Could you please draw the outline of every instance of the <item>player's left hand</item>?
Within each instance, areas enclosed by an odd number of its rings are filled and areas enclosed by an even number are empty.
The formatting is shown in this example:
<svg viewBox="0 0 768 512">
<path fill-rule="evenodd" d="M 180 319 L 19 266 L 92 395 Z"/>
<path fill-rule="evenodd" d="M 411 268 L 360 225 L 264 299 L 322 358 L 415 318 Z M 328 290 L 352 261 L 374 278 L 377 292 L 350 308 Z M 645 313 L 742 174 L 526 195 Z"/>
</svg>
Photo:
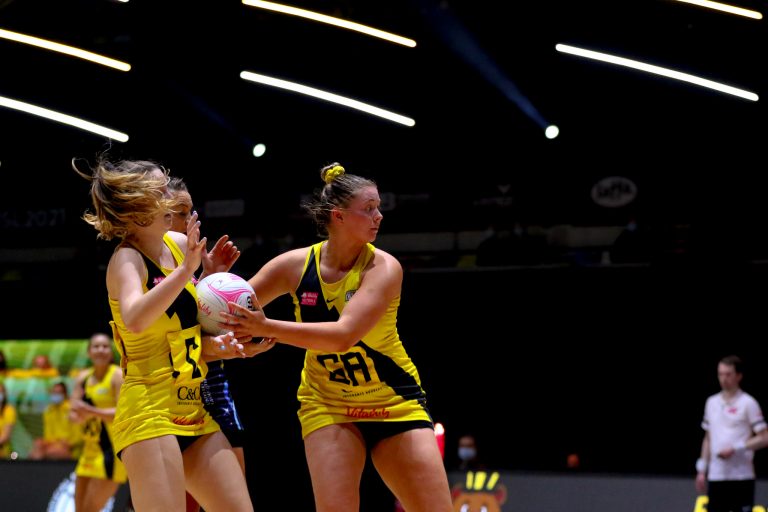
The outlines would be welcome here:
<svg viewBox="0 0 768 512">
<path fill-rule="evenodd" d="M 210 251 L 204 248 L 202 259 L 203 273 L 201 277 L 207 275 L 219 272 L 228 272 L 240 256 L 240 252 L 231 240 L 230 242 L 228 235 L 223 235 L 216 243 Z"/>
<path fill-rule="evenodd" d="M 217 359 L 227 359 L 248 357 L 244 348 L 244 343 L 248 343 L 250 341 L 250 337 L 245 337 L 241 340 L 235 337 L 233 332 L 231 331 L 217 336 L 212 336 L 213 352 L 209 355 L 215 355 Z"/>
<path fill-rule="evenodd" d="M 200 237 L 200 223 L 197 212 L 193 212 L 186 226 L 187 244 L 187 248 L 182 266 L 190 269 L 192 274 L 199 268 L 204 253 L 207 240 L 204 236 L 201 240 Z"/>
</svg>

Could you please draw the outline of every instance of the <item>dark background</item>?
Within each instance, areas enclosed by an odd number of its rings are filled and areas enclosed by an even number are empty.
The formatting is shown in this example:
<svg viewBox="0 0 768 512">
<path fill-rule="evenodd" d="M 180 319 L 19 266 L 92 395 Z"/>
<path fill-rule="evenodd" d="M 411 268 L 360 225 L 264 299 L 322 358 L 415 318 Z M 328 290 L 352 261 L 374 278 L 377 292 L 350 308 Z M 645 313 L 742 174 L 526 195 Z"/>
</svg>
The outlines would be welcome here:
<svg viewBox="0 0 768 512">
<path fill-rule="evenodd" d="M 209 239 L 225 233 L 253 245 L 233 270 L 247 276 L 269 255 L 316 240 L 297 204 L 319 184 L 318 169 L 332 160 L 373 179 L 396 201 L 385 213 L 383 233 L 466 232 L 523 219 L 531 226 L 621 226 L 635 216 L 653 233 L 642 261 L 604 266 L 577 246 L 522 265 L 494 267 L 460 266 L 461 252 L 394 252 L 406 265 L 399 331 L 421 374 L 433 416 L 447 428 L 447 464 L 454 464 L 456 438 L 466 430 L 478 434 L 484 456 L 495 466 L 524 471 L 563 471 L 567 453 L 579 452 L 583 471 L 691 475 L 701 440 L 700 420 L 706 396 L 717 391 L 716 360 L 729 353 L 740 353 L 748 363 L 744 387 L 762 400 L 766 396 L 763 295 L 766 286 L 765 101 L 752 102 L 678 82 L 557 53 L 554 44 L 564 43 L 640 59 L 765 94 L 766 24 L 671 1 L 502 2 L 389 0 L 296 2 L 292 5 L 340 16 L 418 40 L 416 48 L 400 47 L 351 32 L 253 8 L 237 2 L 0 0 L 0 28 L 53 39 L 132 63 L 127 74 L 0 39 L 0 94 L 91 120 L 130 134 L 124 144 L 0 107 L 0 277 L 4 320 L 0 336 L 6 339 L 86 337 L 108 321 L 103 272 L 112 247 L 79 218 L 89 206 L 88 185 L 69 168 L 73 156 L 90 162 L 103 150 L 117 158 L 155 159 L 186 179 Z M 255 503 L 312 503 L 295 409 L 303 352 L 280 345 L 266 355 L 230 364 L 233 383 L 254 441 L 247 447 L 249 480 Z M 414 117 L 412 129 L 347 109 L 241 80 L 243 70 L 299 81 Z M 624 176 L 638 185 L 637 199 L 623 208 L 602 208 L 589 198 L 592 185 L 606 176 Z M 243 214 L 233 217 L 206 216 L 206 204 L 242 200 Z M 368 478 L 366 495 L 379 504 L 383 491 L 375 478 Z M 562 136 L 552 141 L 544 138 L 542 121 L 558 124 Z M 290 496 L 275 496 L 274 489 L 284 480 L 298 482 Z M 291 316 L 287 302 L 270 305 L 272 316 Z M 250 153 L 254 142 L 267 143 L 267 153 L 257 160 Z M 766 4 L 753 1 L 738 5 L 759 10 Z"/>
</svg>

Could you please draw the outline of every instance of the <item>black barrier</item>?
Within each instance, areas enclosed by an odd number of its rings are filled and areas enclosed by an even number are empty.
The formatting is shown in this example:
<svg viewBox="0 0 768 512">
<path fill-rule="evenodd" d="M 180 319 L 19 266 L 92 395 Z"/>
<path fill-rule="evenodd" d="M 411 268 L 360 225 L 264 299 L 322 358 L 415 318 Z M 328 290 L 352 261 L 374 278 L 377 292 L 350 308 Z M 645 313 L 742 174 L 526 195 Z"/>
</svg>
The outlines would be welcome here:
<svg viewBox="0 0 768 512">
<path fill-rule="evenodd" d="M 695 478 L 669 477 L 588 475 L 584 474 L 534 474 L 488 471 L 472 472 L 453 472 L 449 474 L 455 509 L 470 512 L 514 512 L 524 510 L 528 512 L 570 512 L 579 511 L 602 512 L 706 512 L 707 496 L 698 496 L 695 489 Z M 757 504 L 752 512 L 767 512 L 764 504 L 768 504 L 768 481 L 758 480 L 756 493 Z"/>
<path fill-rule="evenodd" d="M 0 460 L 0 496 L 2 496 L 3 510 L 63 512 L 74 510 L 74 477 L 75 461 L 8 461 Z M 128 497 L 128 486 L 123 484 L 111 504 L 106 507 L 105 511 L 123 512 L 126 508 Z"/>
<path fill-rule="evenodd" d="M 561 473 L 531 474 L 530 473 L 488 470 L 475 472 L 448 472 L 456 511 L 478 512 L 484 508 L 488 512 L 571 512 L 578 511 L 601 512 L 706 512 L 707 496 L 698 496 L 695 490 L 694 477 L 650 476 L 631 476 Z M 7 510 L 27 510 L 61 512 L 74 509 L 72 498 L 74 491 L 73 471 L 75 463 L 54 461 L 0 461 L 0 495 Z M 768 480 L 759 479 L 756 488 L 757 504 L 752 512 L 765 512 L 768 501 Z M 121 486 L 111 511 L 125 512 L 128 496 L 128 486 Z M 261 499 L 257 496 L 253 504 L 257 507 Z"/>
</svg>

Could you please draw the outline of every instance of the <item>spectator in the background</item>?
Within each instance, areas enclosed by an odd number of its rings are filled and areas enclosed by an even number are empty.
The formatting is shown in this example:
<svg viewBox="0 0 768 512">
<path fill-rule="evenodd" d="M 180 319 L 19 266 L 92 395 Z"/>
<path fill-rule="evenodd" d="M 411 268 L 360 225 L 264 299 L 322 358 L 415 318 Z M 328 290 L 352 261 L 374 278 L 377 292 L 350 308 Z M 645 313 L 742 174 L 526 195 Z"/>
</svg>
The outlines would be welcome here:
<svg viewBox="0 0 768 512">
<path fill-rule="evenodd" d="M 82 437 L 80 426 L 70 421 L 70 403 L 65 382 L 58 381 L 53 384 L 50 391 L 50 402 L 43 413 L 43 437 L 35 439 L 31 450 L 28 458 L 35 460 L 63 460 L 74 459 L 78 456 Z"/>
<path fill-rule="evenodd" d="M 6 387 L 2 381 L 0 381 L 0 458 L 5 459 L 9 458 L 11 454 L 11 438 L 14 426 L 17 419 L 17 415 L 15 407 L 10 403 Z"/>
<path fill-rule="evenodd" d="M 59 370 L 53 366 L 47 354 L 39 354 L 34 357 L 33 361 L 32 376 L 39 377 L 59 377 Z"/>
<path fill-rule="evenodd" d="M 460 471 L 473 471 L 486 469 L 486 465 L 481 459 L 479 454 L 477 441 L 474 435 L 470 434 L 463 434 L 458 441 L 457 454 L 459 462 L 456 469 Z"/>
<path fill-rule="evenodd" d="M 59 370 L 55 367 L 52 364 L 49 357 L 45 354 L 36 354 L 33 359 L 30 367 L 18 368 L 6 368 L 5 375 L 9 377 L 22 378 L 55 378 L 60 376 Z M 4 375 L 1 371 L 0 375 Z"/>
</svg>

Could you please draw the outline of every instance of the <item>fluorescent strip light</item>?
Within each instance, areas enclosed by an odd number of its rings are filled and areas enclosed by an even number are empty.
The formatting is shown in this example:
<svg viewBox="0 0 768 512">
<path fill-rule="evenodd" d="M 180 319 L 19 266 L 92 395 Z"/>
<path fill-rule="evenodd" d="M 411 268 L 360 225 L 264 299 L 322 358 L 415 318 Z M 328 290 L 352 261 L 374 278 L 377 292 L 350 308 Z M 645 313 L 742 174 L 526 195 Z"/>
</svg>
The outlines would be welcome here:
<svg viewBox="0 0 768 512">
<path fill-rule="evenodd" d="M 87 60 L 123 71 L 129 71 L 131 68 L 130 64 L 123 62 L 88 51 L 43 39 L 11 31 L 0 29 L 0 38 L 6 39 L 54 51 Z"/>
<path fill-rule="evenodd" d="M 410 118 L 355 100 L 321 90 L 268 76 L 246 71 L 242 71 L 240 75 L 243 79 L 308 95 L 316 98 L 350 107 L 371 114 L 411 127 L 415 125 L 415 121 Z"/>
<path fill-rule="evenodd" d="M 675 0 L 682 2 L 696 5 L 737 15 L 759 20 L 763 18 L 763 16 L 760 12 L 746 9 L 727 4 L 706 0 Z"/>
<path fill-rule="evenodd" d="M 129 138 L 127 134 L 68 115 L 27 103 L 0 96 L 0 105 L 12 109 L 24 112 L 65 124 L 78 128 L 116 140 L 120 142 L 127 142 Z"/>
<path fill-rule="evenodd" d="M 302 9 L 272 2 L 257 0 L 242 0 L 243 4 L 255 7 L 297 16 L 363 33 L 409 47 L 415 47 L 417 43 L 413 40 L 364 25 Z"/>
<path fill-rule="evenodd" d="M 656 74 L 705 87 L 753 101 L 758 101 L 758 95 L 752 92 L 726 85 L 696 76 L 633 60 L 562 44 L 556 44 L 556 50 L 562 52 L 631 68 L 650 73 Z"/>
</svg>

